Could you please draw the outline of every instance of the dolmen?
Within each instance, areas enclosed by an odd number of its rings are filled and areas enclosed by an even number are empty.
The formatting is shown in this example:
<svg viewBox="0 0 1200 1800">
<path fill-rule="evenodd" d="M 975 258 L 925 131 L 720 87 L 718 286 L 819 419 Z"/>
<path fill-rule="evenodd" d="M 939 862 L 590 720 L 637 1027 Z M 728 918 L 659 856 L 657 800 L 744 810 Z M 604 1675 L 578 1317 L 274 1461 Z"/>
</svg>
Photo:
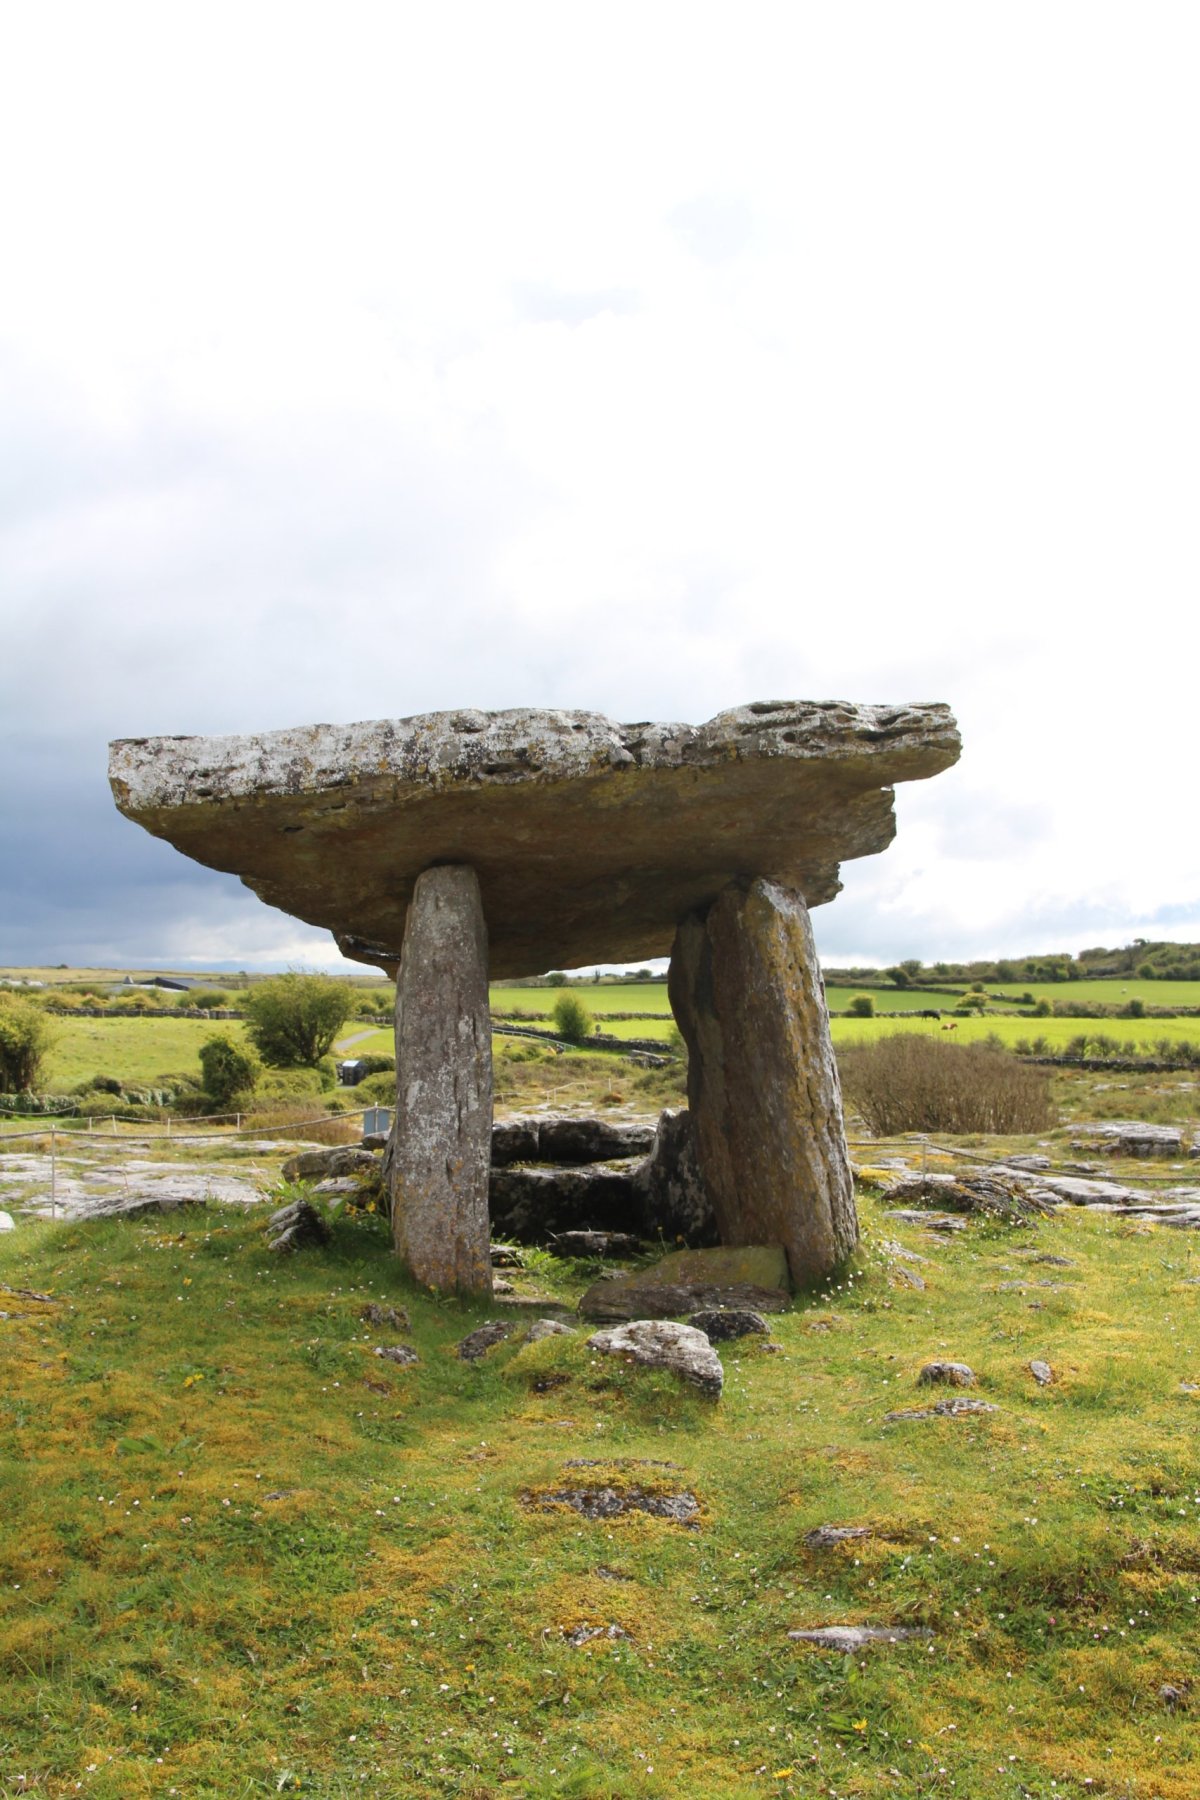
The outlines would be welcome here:
<svg viewBox="0 0 1200 1800">
<path fill-rule="evenodd" d="M 635 961 L 670 953 L 669 1000 L 689 1051 L 688 1096 L 697 1165 L 725 1245 L 782 1245 L 797 1286 L 822 1280 L 852 1251 L 858 1234 L 838 1079 L 808 912 L 840 891 L 840 862 L 884 850 L 894 834 L 894 783 L 931 777 L 957 761 L 961 743 L 945 705 L 857 706 L 839 702 L 764 701 L 723 712 L 702 727 L 668 723 L 618 724 L 592 712 L 466 710 L 345 726 L 316 725 L 252 736 L 127 739 L 110 746 L 109 778 L 120 811 L 200 863 L 235 874 L 266 902 L 332 932 L 343 953 L 396 976 L 397 1107 L 388 1157 L 396 1249 L 418 1279 L 438 1291 L 490 1294 L 488 1192 L 493 1115 L 488 981 L 597 962 Z"/>
</svg>

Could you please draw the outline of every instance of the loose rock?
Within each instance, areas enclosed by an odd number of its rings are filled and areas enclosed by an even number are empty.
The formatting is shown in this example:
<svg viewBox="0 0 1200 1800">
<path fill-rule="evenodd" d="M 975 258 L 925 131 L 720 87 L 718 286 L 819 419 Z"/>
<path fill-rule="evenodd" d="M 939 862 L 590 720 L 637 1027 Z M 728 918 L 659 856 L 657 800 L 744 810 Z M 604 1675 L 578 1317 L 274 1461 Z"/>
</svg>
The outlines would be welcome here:
<svg viewBox="0 0 1200 1800">
<path fill-rule="evenodd" d="M 589 1642 L 599 1639 L 614 1641 L 629 1639 L 630 1634 L 616 1623 L 610 1623 L 607 1627 L 580 1625 L 570 1629 L 563 1627 L 561 1634 L 566 1642 L 573 1647 L 580 1647 Z"/>
<path fill-rule="evenodd" d="M 331 1240 L 332 1233 L 326 1221 L 308 1201 L 302 1199 L 291 1203 L 272 1214 L 267 1225 L 268 1233 L 274 1233 L 268 1244 L 269 1250 L 287 1253 L 313 1246 L 323 1246 Z"/>
<path fill-rule="evenodd" d="M 703 1333 L 688 1326 L 661 1319 L 641 1319 L 609 1331 L 598 1332 L 588 1339 L 588 1347 L 604 1354 L 624 1356 L 644 1367 L 668 1369 L 715 1399 L 721 1395 L 724 1379 L 722 1365 L 709 1340 Z"/>
<path fill-rule="evenodd" d="M 540 1318 L 533 1323 L 526 1334 L 526 1342 L 533 1343 L 555 1336 L 576 1336 L 575 1329 L 553 1318 Z"/>
<path fill-rule="evenodd" d="M 282 1175 L 287 1180 L 323 1180 L 360 1175 L 377 1177 L 381 1169 L 380 1158 L 369 1151 L 355 1146 L 336 1146 L 331 1148 L 306 1149 L 291 1157 L 283 1164 Z"/>
<path fill-rule="evenodd" d="M 1029 1361 L 1028 1368 L 1038 1385 L 1043 1386 L 1052 1384 L 1054 1380 L 1054 1374 L 1052 1368 L 1046 1361 L 1039 1359 Z"/>
<path fill-rule="evenodd" d="M 917 1378 L 918 1385 L 944 1384 L 962 1387 L 974 1385 L 976 1380 L 973 1370 L 964 1363 L 953 1361 L 932 1361 L 921 1368 Z"/>
<path fill-rule="evenodd" d="M 456 1353 L 462 1361 L 477 1361 L 496 1345 L 508 1337 L 513 1329 L 512 1321 L 490 1321 L 473 1331 L 456 1346 Z"/>
<path fill-rule="evenodd" d="M 411 1328 L 409 1316 L 406 1309 L 371 1301 L 363 1306 L 359 1316 L 363 1322 L 390 1327 L 408 1332 Z"/>
<path fill-rule="evenodd" d="M 873 1535 L 870 1527 L 837 1526 L 828 1524 L 813 1529 L 805 1534 L 804 1541 L 808 1548 L 818 1550 L 833 1547 L 843 1542 L 864 1539 Z"/>
<path fill-rule="evenodd" d="M 695 1313 L 687 1320 L 687 1324 L 707 1336 L 711 1342 L 730 1341 L 754 1334 L 769 1335 L 769 1327 L 766 1320 L 759 1312 L 748 1309 L 710 1309 Z"/>
<path fill-rule="evenodd" d="M 417 1352 L 410 1346 L 401 1344 L 389 1346 L 377 1346 L 372 1353 L 376 1357 L 400 1366 L 410 1366 L 416 1364 L 419 1360 Z"/>
</svg>

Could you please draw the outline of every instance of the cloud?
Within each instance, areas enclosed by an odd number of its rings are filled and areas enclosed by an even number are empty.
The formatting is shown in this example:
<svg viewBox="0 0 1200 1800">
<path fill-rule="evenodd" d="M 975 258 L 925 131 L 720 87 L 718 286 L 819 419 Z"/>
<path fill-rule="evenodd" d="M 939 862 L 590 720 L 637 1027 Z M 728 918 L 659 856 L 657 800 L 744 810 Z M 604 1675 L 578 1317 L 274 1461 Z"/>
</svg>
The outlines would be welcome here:
<svg viewBox="0 0 1200 1800">
<path fill-rule="evenodd" d="M 316 952 L 317 939 L 117 820 L 103 782 L 106 739 L 131 734 L 245 731 L 464 706 L 557 705 L 694 721 L 759 696 L 950 700 L 964 730 L 960 768 L 898 795 L 899 837 L 885 856 L 846 868 L 844 895 L 816 915 L 821 948 L 881 960 L 1133 935 L 1138 921 L 1199 937 L 1200 858 L 1188 810 L 1194 707 L 1200 248 L 1184 230 L 1200 134 L 1189 84 L 1200 28 L 1184 11 L 1160 13 L 1133 38 L 1094 9 L 1012 10 L 1001 28 L 969 9 L 806 13 L 800 25 L 751 7 L 731 35 L 674 6 L 597 14 L 519 3 L 496 12 L 351 5 L 335 32 L 281 7 L 207 9 L 203 31 L 156 7 L 25 9 L 0 68 L 0 151 L 11 169 L 0 312 L 0 747 L 9 777 L 0 793 L 0 960 L 199 953 L 232 962 Z"/>
</svg>

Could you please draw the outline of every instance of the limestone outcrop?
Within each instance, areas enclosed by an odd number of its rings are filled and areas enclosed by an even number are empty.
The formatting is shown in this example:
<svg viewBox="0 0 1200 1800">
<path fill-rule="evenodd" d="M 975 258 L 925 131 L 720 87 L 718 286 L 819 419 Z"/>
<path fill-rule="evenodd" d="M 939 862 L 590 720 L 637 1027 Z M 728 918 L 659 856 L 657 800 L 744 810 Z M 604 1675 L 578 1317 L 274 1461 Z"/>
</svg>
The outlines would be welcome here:
<svg viewBox="0 0 1200 1800">
<path fill-rule="evenodd" d="M 960 738 L 945 705 L 856 706 L 838 702 L 771 701 L 725 711 L 703 726 L 664 723 L 618 724 L 596 713 L 559 711 L 453 712 L 341 726 L 318 725 L 251 736 L 128 739 L 111 745 L 109 777 L 119 810 L 202 864 L 236 874 L 266 902 L 333 932 L 347 956 L 396 969 L 413 885 L 424 870 L 438 863 L 469 864 L 479 877 L 494 979 L 594 961 L 633 960 L 667 952 L 680 919 L 706 905 L 737 875 L 762 875 L 802 894 L 810 908 L 836 895 L 840 861 L 884 850 L 894 834 L 893 784 L 935 775 L 957 761 Z"/>
</svg>

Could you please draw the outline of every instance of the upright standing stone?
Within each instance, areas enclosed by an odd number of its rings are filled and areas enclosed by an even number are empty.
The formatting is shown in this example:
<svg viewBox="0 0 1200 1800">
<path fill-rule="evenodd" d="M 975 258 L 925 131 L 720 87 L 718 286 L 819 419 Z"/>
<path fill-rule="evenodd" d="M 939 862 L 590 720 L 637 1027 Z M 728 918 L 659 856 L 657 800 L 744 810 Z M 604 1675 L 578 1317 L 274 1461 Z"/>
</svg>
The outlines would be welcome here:
<svg viewBox="0 0 1200 1800">
<path fill-rule="evenodd" d="M 831 1273 L 857 1243 L 857 1226 L 840 1091 L 820 973 L 805 903 L 799 895 L 764 878 L 727 885 L 705 914 L 691 914 L 678 929 L 668 978 L 671 1005 L 689 1049 L 689 1106 L 699 1167 L 724 1244 L 783 1244 L 794 1282 L 807 1285 Z"/>
<path fill-rule="evenodd" d="M 492 1073 L 487 938 L 477 877 L 469 866 L 438 866 L 425 871 L 416 881 L 405 927 L 396 1001 L 397 1110 L 388 1160 L 396 1250 L 419 1280 L 438 1290 L 490 1294 L 492 1283 L 489 1248 L 488 1186 L 492 1119 Z"/>
</svg>

